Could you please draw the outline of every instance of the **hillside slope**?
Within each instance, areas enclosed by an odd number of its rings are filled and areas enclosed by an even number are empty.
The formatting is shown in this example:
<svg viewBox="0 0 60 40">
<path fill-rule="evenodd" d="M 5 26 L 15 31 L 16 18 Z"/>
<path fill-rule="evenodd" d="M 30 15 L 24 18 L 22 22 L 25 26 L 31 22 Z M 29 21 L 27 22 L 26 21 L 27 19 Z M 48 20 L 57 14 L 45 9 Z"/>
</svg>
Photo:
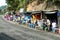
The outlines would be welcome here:
<svg viewBox="0 0 60 40">
<path fill-rule="evenodd" d="M 43 2 L 38 4 L 38 1 L 36 0 L 32 2 L 33 3 L 28 4 L 27 9 L 27 11 L 35 11 L 46 10 L 58 10 L 59 9 L 55 4 L 54 6 L 52 2 L 48 2 L 47 4 L 47 0 L 46 0 Z"/>
</svg>

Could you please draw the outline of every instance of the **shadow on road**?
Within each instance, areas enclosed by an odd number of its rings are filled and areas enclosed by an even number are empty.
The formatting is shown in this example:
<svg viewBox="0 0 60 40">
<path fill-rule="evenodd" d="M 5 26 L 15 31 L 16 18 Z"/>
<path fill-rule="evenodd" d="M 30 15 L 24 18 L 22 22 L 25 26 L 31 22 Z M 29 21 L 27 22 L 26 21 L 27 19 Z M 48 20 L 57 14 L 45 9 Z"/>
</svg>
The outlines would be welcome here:
<svg viewBox="0 0 60 40">
<path fill-rule="evenodd" d="M 0 40 L 17 40 L 4 33 L 0 33 Z"/>
</svg>

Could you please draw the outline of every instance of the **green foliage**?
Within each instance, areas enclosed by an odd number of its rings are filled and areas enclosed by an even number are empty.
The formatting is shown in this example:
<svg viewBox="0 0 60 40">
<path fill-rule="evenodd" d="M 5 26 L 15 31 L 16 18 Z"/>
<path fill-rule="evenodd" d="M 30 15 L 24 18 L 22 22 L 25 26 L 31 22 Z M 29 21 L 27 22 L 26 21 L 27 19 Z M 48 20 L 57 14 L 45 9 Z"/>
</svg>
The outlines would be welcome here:
<svg viewBox="0 0 60 40">
<path fill-rule="evenodd" d="M 18 0 L 6 0 L 6 2 L 8 6 L 7 6 L 9 10 L 16 10 L 19 5 L 20 1 Z"/>
<path fill-rule="evenodd" d="M 13 10 L 11 9 L 18 10 L 19 10 L 19 9 L 24 7 L 25 9 L 28 4 L 29 3 L 34 1 L 32 0 L 6 0 L 6 2 L 8 6 L 7 5 L 8 8 L 6 9 Z"/>
<path fill-rule="evenodd" d="M 25 3 L 26 0 L 20 0 L 18 5 L 17 10 L 19 10 L 19 9 L 24 7 Z"/>
<path fill-rule="evenodd" d="M 5 6 L 1 6 L 0 9 L 0 14 L 4 14 L 6 11 L 6 4 Z"/>
<path fill-rule="evenodd" d="M 26 9 L 28 4 L 34 2 L 32 1 L 36 1 L 34 0 L 6 0 L 7 6 L 8 4 L 7 9 L 12 10 L 19 10 L 21 8 L 25 8 Z M 41 3 L 42 2 L 46 1 L 47 3 L 51 2 L 56 5 L 60 4 L 60 0 L 37 0 L 37 1 Z"/>
</svg>

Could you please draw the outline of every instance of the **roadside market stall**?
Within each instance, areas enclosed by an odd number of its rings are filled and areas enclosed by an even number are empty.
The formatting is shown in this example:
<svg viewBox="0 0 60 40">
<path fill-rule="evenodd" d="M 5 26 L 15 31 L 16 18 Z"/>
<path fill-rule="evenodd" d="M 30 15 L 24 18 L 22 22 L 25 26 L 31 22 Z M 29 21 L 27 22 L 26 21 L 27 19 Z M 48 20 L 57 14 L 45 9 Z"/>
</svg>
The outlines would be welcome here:
<svg viewBox="0 0 60 40">
<path fill-rule="evenodd" d="M 49 10 L 46 10 L 42 11 L 43 20 L 46 16 L 47 18 L 50 22 L 50 26 L 49 29 L 50 31 L 54 29 L 51 29 L 56 26 L 56 28 L 58 28 L 58 14 L 57 16 L 58 12 L 57 10 L 51 10 L 47 11 Z M 54 24 L 53 25 L 53 23 L 54 23 Z M 55 24 L 56 22 L 56 25 Z"/>
<path fill-rule="evenodd" d="M 28 25 L 29 24 L 32 17 L 31 14 L 33 12 L 24 12 L 25 18 L 24 16 L 24 20 L 27 27 Z"/>
<path fill-rule="evenodd" d="M 28 21 L 29 20 L 32 18 L 31 13 L 33 12 L 26 12 L 24 13 L 25 17 L 24 20 Z"/>
<path fill-rule="evenodd" d="M 42 12 L 43 17 L 42 15 L 43 19 L 45 16 L 52 22 L 54 19 L 58 25 L 58 14 L 57 16 L 58 12 L 57 10 L 49 11 L 45 10 L 43 11 Z"/>
<path fill-rule="evenodd" d="M 42 16 L 40 11 L 36 11 L 32 12 L 33 21 L 34 20 L 39 20 L 43 17 L 40 16 Z"/>
<path fill-rule="evenodd" d="M 35 26 L 35 28 L 39 26 L 40 24 L 40 20 L 42 19 L 42 15 L 41 11 L 33 11 L 32 14 L 32 22 Z"/>
</svg>

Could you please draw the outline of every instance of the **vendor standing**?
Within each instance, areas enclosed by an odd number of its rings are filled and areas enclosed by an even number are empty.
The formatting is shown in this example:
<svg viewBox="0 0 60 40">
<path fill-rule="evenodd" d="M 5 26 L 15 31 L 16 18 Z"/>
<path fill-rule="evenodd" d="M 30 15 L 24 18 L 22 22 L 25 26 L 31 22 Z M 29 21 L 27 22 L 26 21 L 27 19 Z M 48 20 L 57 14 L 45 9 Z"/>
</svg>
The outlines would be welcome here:
<svg viewBox="0 0 60 40">
<path fill-rule="evenodd" d="M 53 21 L 52 24 L 52 32 L 55 32 L 57 25 L 55 21 Z"/>
<path fill-rule="evenodd" d="M 49 18 L 48 20 L 46 16 L 45 18 L 47 29 L 49 32 L 50 30 L 50 21 Z"/>
</svg>

